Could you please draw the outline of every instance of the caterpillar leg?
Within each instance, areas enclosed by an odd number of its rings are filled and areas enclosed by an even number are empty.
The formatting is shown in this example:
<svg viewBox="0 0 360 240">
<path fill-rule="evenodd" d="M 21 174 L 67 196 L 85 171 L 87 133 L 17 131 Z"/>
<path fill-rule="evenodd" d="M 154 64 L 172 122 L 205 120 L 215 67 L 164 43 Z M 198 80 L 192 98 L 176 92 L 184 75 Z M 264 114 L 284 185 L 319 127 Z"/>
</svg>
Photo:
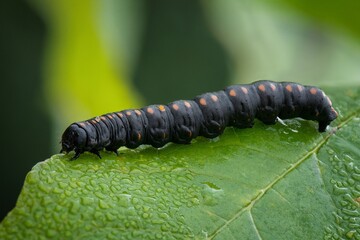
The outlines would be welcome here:
<svg viewBox="0 0 360 240">
<path fill-rule="evenodd" d="M 113 152 L 118 156 L 118 150 L 117 152 L 118 148 L 104 148 L 108 151 Z"/>
<path fill-rule="evenodd" d="M 267 125 L 272 125 L 276 124 L 277 120 L 277 118 L 274 118 L 270 119 L 260 119 L 260 121 Z"/>
<path fill-rule="evenodd" d="M 101 156 L 99 151 L 97 150 L 91 150 L 90 152 L 96 155 L 101 159 Z"/>
<path fill-rule="evenodd" d="M 318 130 L 320 132 L 325 132 L 325 131 L 327 127 L 330 123 L 329 121 L 319 121 L 319 125 Z"/>
<path fill-rule="evenodd" d="M 277 114 L 274 114 L 272 111 L 274 110 L 270 110 L 266 108 L 264 108 L 266 109 L 261 111 L 257 116 L 258 119 L 262 122 L 267 125 L 272 125 L 276 124 L 277 120 Z"/>
<path fill-rule="evenodd" d="M 69 160 L 71 161 L 75 160 L 84 152 L 80 150 L 75 150 L 75 155 Z"/>
</svg>

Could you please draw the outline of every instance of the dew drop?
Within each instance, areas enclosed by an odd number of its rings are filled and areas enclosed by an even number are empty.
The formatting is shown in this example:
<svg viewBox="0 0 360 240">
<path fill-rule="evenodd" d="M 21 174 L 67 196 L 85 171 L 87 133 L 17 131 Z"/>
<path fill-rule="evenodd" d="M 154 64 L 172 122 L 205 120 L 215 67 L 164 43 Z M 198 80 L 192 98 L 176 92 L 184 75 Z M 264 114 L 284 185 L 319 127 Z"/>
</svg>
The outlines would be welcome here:
<svg viewBox="0 0 360 240">
<path fill-rule="evenodd" d="M 121 194 L 117 196 L 117 201 L 118 205 L 122 206 L 123 207 L 129 207 L 130 205 L 130 203 L 131 195 L 127 194 Z"/>
<path fill-rule="evenodd" d="M 351 187 L 352 186 L 355 184 L 355 181 L 351 178 L 350 177 L 347 181 Z"/>
<path fill-rule="evenodd" d="M 143 209 L 144 212 L 149 212 L 150 208 L 149 206 L 144 206 Z"/>
<path fill-rule="evenodd" d="M 203 184 L 207 185 L 207 187 L 211 189 L 217 191 L 222 189 L 213 183 L 209 182 L 203 182 Z"/>
<path fill-rule="evenodd" d="M 106 202 L 107 201 L 100 200 L 99 203 L 99 207 L 102 209 L 106 209 L 110 207 Z"/>
<path fill-rule="evenodd" d="M 192 204 L 197 205 L 201 202 L 200 201 L 198 198 L 194 197 L 195 198 L 191 198 L 191 200 Z"/>
<path fill-rule="evenodd" d="M 203 188 L 202 195 L 204 204 L 209 206 L 213 206 L 217 204 L 222 196 L 223 196 L 223 190 L 215 184 L 210 182 L 203 182 Z"/>
<path fill-rule="evenodd" d="M 63 182 L 58 182 L 58 186 L 62 189 L 64 189 L 69 185 L 67 183 Z"/>
<path fill-rule="evenodd" d="M 134 169 L 131 169 L 129 173 L 134 174 L 142 174 L 143 172 L 143 171 L 137 168 L 132 168 Z M 144 177 L 140 175 L 139 176 L 138 178 L 141 179 L 142 178 L 143 180 Z"/>
<path fill-rule="evenodd" d="M 343 211 L 342 212 L 347 215 L 350 216 L 360 216 L 360 214 L 356 209 L 354 210 L 350 210 L 345 208 L 341 210 Z"/>
<path fill-rule="evenodd" d="M 63 192 L 63 189 L 59 188 L 56 188 L 56 187 L 52 189 L 52 192 L 56 194 L 59 194 Z"/>
<path fill-rule="evenodd" d="M 169 217 L 170 216 L 166 213 L 159 213 L 159 217 L 164 219 L 168 219 Z"/>
<path fill-rule="evenodd" d="M 81 201 L 80 199 L 82 205 L 91 205 L 93 203 L 93 199 L 88 197 L 81 197 Z"/>
<path fill-rule="evenodd" d="M 179 207 L 183 204 L 179 201 L 173 201 L 173 202 L 175 206 Z"/>
<path fill-rule="evenodd" d="M 341 170 L 337 172 L 342 176 L 346 177 L 348 175 L 347 172 L 341 169 Z"/>
<path fill-rule="evenodd" d="M 180 182 L 185 182 L 188 180 L 185 178 L 186 177 L 180 176 L 176 179 Z"/>
<path fill-rule="evenodd" d="M 327 148 L 327 152 L 329 155 L 333 155 L 335 153 L 334 150 L 330 149 L 332 148 Z"/>
<path fill-rule="evenodd" d="M 94 195 L 101 199 L 105 199 L 108 197 L 100 192 L 96 191 L 95 193 L 94 191 Z"/>
<path fill-rule="evenodd" d="M 360 174 L 354 173 L 352 174 L 352 178 L 353 178 L 358 181 L 360 181 Z"/>
<path fill-rule="evenodd" d="M 38 186 L 41 191 L 45 193 L 49 193 L 50 191 L 50 189 L 48 188 L 49 187 L 43 184 L 41 182 Z"/>
<path fill-rule="evenodd" d="M 161 227 L 161 229 L 163 232 L 167 232 L 169 230 L 169 226 L 167 224 L 163 224 Z"/>
<path fill-rule="evenodd" d="M 352 230 L 348 232 L 347 231 L 346 236 L 347 238 L 352 239 L 353 238 L 355 233 L 356 233 L 356 230 Z"/>
</svg>

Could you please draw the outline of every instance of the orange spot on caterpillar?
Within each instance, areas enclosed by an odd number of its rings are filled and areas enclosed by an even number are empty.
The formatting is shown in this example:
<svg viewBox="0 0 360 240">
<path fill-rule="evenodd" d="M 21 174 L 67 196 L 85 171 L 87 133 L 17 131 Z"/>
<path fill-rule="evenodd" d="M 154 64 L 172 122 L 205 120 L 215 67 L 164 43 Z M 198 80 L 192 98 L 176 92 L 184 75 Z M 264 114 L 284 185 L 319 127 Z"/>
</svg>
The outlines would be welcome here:
<svg viewBox="0 0 360 240">
<path fill-rule="evenodd" d="M 207 104 L 205 99 L 203 98 L 201 98 L 199 102 L 200 102 L 201 105 L 206 106 L 206 104 Z"/>
<path fill-rule="evenodd" d="M 276 86 L 272 83 L 270 83 L 270 86 L 273 91 L 277 90 L 276 89 Z"/>
<path fill-rule="evenodd" d="M 187 101 L 184 101 L 184 105 L 188 108 L 191 108 L 191 104 Z"/>
<path fill-rule="evenodd" d="M 244 94 L 248 94 L 248 89 L 244 87 L 241 87 L 241 91 L 242 90 Z"/>
<path fill-rule="evenodd" d="M 106 119 L 106 117 L 104 116 L 99 117 L 101 118 L 101 120 L 105 121 Z"/>
<path fill-rule="evenodd" d="M 126 115 L 131 116 L 131 111 L 127 111 L 126 114 Z"/>
<path fill-rule="evenodd" d="M 160 111 L 164 112 L 166 110 L 164 106 L 163 105 L 159 105 L 158 108 Z"/>
<path fill-rule="evenodd" d="M 141 111 L 136 109 L 135 112 L 139 117 L 141 115 Z"/>
<path fill-rule="evenodd" d="M 87 125 L 83 122 L 78 123 L 83 127 L 85 127 Z"/>
<path fill-rule="evenodd" d="M 116 113 L 121 119 L 123 116 L 123 114 L 118 112 Z"/>
<path fill-rule="evenodd" d="M 192 131 L 189 130 L 188 135 L 188 136 L 190 139 L 192 135 Z"/>
<path fill-rule="evenodd" d="M 154 112 L 153 108 L 149 107 L 148 106 L 147 111 L 148 113 L 153 114 Z"/>
<path fill-rule="evenodd" d="M 311 88 L 310 91 L 311 94 L 314 95 L 317 93 L 317 89 L 315 88 Z"/>
<path fill-rule="evenodd" d="M 260 84 L 258 87 L 259 90 L 263 92 L 267 91 L 266 90 L 266 89 L 264 84 Z"/>
<path fill-rule="evenodd" d="M 111 119 L 113 119 L 113 115 L 106 115 Z"/>
<path fill-rule="evenodd" d="M 138 141 L 140 141 L 142 137 L 141 133 L 138 132 L 137 137 L 138 137 Z"/>
<path fill-rule="evenodd" d="M 236 91 L 233 89 L 231 89 L 229 93 L 230 96 L 235 97 L 236 95 Z"/>
<path fill-rule="evenodd" d="M 96 122 L 100 122 L 101 120 L 101 119 L 98 115 L 95 119 Z"/>
<path fill-rule="evenodd" d="M 174 104 L 173 103 L 172 108 L 177 111 L 179 108 L 180 107 L 176 104 Z"/>
<path fill-rule="evenodd" d="M 304 88 L 302 87 L 304 86 L 298 85 L 297 86 L 297 87 L 300 93 L 301 92 L 302 92 Z"/>
<path fill-rule="evenodd" d="M 94 120 L 90 121 L 95 124 L 98 123 Z"/>
<path fill-rule="evenodd" d="M 218 97 L 215 95 L 211 95 L 212 100 L 215 102 L 219 101 L 218 100 Z"/>
<path fill-rule="evenodd" d="M 288 92 L 292 92 L 292 86 L 289 84 L 285 87 Z"/>
</svg>

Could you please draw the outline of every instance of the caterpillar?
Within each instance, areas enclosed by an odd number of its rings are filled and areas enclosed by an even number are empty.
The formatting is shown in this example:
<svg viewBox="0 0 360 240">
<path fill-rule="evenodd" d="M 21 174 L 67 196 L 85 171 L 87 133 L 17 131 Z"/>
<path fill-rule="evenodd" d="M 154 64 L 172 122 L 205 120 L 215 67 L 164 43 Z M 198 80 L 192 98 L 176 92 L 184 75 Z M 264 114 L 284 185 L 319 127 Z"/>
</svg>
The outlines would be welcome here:
<svg viewBox="0 0 360 240">
<path fill-rule="evenodd" d="M 165 105 L 151 105 L 138 109 L 130 109 L 106 114 L 84 121 L 72 123 L 63 133 L 61 142 L 62 146 L 61 152 L 70 153 L 73 149 L 76 153 L 72 159 L 77 159 L 83 152 L 87 151 L 95 154 L 101 158 L 99 151 L 105 149 L 117 153 L 117 149 L 122 146 L 133 149 L 143 144 L 148 144 L 156 148 L 161 147 L 170 142 L 182 144 L 188 144 L 193 139 L 199 136 L 203 136 L 207 138 L 214 138 L 223 133 L 224 129 L 228 126 L 239 128 L 251 128 L 254 124 L 254 119 L 257 118 L 265 124 L 275 124 L 277 119 L 286 119 L 300 117 L 306 120 L 313 120 L 318 122 L 318 132 L 324 132 L 326 128 L 338 115 L 332 105 L 331 101 L 322 90 L 313 86 L 306 86 L 291 82 L 277 82 L 261 80 L 250 84 L 232 85 L 220 91 L 201 94 L 192 100 L 178 100 Z"/>
</svg>

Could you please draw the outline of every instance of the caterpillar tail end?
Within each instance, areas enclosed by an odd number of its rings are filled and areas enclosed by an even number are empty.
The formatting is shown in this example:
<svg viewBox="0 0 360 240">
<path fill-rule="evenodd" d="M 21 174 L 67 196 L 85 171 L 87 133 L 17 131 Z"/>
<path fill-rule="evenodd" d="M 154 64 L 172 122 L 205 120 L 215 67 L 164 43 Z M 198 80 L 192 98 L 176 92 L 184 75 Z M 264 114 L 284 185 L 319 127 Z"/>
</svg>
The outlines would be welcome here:
<svg viewBox="0 0 360 240">
<path fill-rule="evenodd" d="M 330 123 L 338 117 L 338 114 L 335 109 L 331 106 L 330 107 L 330 111 L 327 112 L 326 117 L 325 119 L 322 119 L 322 121 L 319 121 L 319 126 L 318 131 L 321 132 L 325 132 L 328 125 L 330 125 Z"/>
<path fill-rule="evenodd" d="M 318 131 L 321 132 L 325 132 L 327 127 L 330 123 L 329 121 L 320 121 L 319 124 Z"/>
</svg>

